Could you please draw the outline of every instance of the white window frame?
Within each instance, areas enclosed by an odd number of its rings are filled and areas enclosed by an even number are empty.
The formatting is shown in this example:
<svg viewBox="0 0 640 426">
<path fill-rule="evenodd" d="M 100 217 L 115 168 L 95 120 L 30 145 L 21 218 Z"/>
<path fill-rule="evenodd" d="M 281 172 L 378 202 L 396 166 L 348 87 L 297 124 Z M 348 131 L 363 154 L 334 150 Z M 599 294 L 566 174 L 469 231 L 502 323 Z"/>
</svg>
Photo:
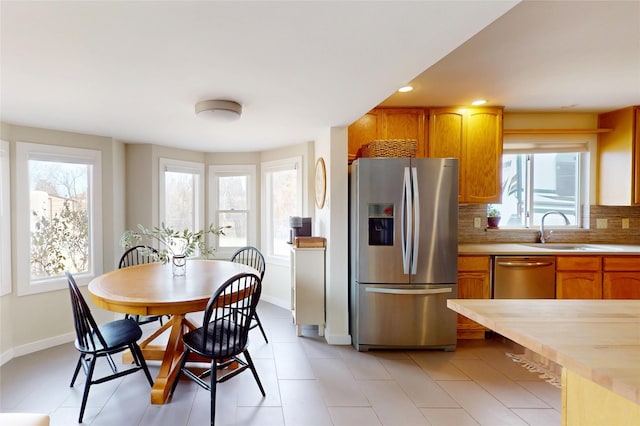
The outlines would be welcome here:
<svg viewBox="0 0 640 426">
<path fill-rule="evenodd" d="M 216 227 L 220 226 L 217 221 L 219 208 L 218 203 L 218 184 L 217 180 L 219 177 L 238 176 L 245 176 L 248 178 L 247 187 L 247 244 L 257 246 L 256 199 L 256 165 L 210 165 L 208 173 L 209 191 L 209 223 L 213 223 Z M 216 238 L 216 256 L 222 258 L 230 258 L 239 247 L 220 247 Z"/>
<path fill-rule="evenodd" d="M 204 173 L 205 169 L 203 163 L 192 162 L 165 158 L 159 158 L 159 219 L 160 223 L 166 223 L 166 217 L 165 200 L 166 202 L 165 189 L 166 185 L 165 172 L 189 173 L 196 176 L 195 182 L 196 192 L 194 196 L 194 229 L 191 231 L 197 231 L 204 228 Z"/>
<path fill-rule="evenodd" d="M 90 187 L 88 204 L 90 208 L 89 226 L 90 252 L 90 268 L 88 272 L 74 274 L 74 278 L 79 286 L 87 285 L 93 278 L 103 273 L 103 251 L 102 190 L 102 151 L 88 149 L 22 142 L 16 142 L 16 193 L 23 195 L 16 198 L 16 252 L 17 256 L 16 265 L 16 278 L 18 295 L 21 296 L 59 290 L 67 288 L 67 281 L 64 275 L 41 280 L 33 283 L 31 279 L 30 255 L 31 239 L 30 221 L 31 217 L 30 210 L 29 169 L 28 162 L 32 159 L 40 159 L 52 161 L 69 162 L 92 165 L 92 172 L 88 179 Z"/>
<path fill-rule="evenodd" d="M 297 192 L 299 195 L 297 201 L 295 216 L 302 216 L 303 212 L 303 202 L 305 195 L 303 192 L 303 183 L 304 173 L 302 156 L 297 156 L 289 158 L 261 163 L 261 204 L 262 208 L 261 237 L 263 251 L 266 261 L 272 263 L 285 266 L 289 266 L 291 256 L 277 255 L 273 254 L 272 239 L 273 231 L 270 226 L 272 213 L 272 201 L 267 187 L 268 179 L 268 174 L 274 172 L 294 169 L 298 171 L 297 176 Z"/>
<path fill-rule="evenodd" d="M 0 296 L 11 293 L 12 288 L 11 277 L 11 244 L 10 187 L 10 151 L 9 142 L 0 139 L 0 235 L 2 235 L 0 243 Z"/>
<path fill-rule="evenodd" d="M 595 147 L 594 137 L 582 135 L 544 135 L 511 135 L 505 136 L 503 144 L 503 154 L 524 154 L 559 153 L 574 152 L 578 153 L 577 171 L 579 188 L 576 192 L 576 223 L 569 226 L 562 226 L 576 229 L 580 229 L 585 227 L 581 205 L 589 206 L 590 176 L 596 175 L 590 172 L 590 153 Z M 513 227 L 503 226 L 504 229 L 525 229 L 537 227 L 539 224 L 532 224 L 533 216 L 526 218 L 526 224 L 521 227 Z M 529 209 L 533 207 L 531 199 L 527 201 Z"/>
</svg>

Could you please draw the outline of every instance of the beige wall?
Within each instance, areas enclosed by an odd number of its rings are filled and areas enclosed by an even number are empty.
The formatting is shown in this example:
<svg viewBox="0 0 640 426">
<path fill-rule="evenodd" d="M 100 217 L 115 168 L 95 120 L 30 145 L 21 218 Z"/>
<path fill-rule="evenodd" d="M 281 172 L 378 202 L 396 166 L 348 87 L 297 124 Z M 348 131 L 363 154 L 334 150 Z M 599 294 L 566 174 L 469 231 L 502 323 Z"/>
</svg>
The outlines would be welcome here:
<svg viewBox="0 0 640 426">
<path fill-rule="evenodd" d="M 105 271 L 114 270 L 122 250 L 118 240 L 124 229 L 132 229 L 139 223 L 150 225 L 157 224 L 159 212 L 158 200 L 159 158 L 166 158 L 205 163 L 205 195 L 207 191 L 206 167 L 210 164 L 255 164 L 257 171 L 257 190 L 260 194 L 260 162 L 280 159 L 298 155 L 303 157 L 304 174 L 303 178 L 305 189 L 312 180 L 311 176 L 314 171 L 314 142 L 307 142 L 292 146 L 258 153 L 201 153 L 148 144 L 133 144 L 104 137 L 10 125 L 6 123 L 0 123 L 0 136 L 9 142 L 12 155 L 17 141 L 96 149 L 102 152 L 103 185 L 104 251 L 103 259 Z M 13 292 L 0 298 L 0 364 L 14 357 L 73 340 L 73 326 L 69 306 L 68 292 L 63 290 L 20 297 L 16 296 L 16 283 L 12 282 Z M 288 265 L 272 265 L 267 266 L 269 272 L 265 276 L 264 299 L 288 309 L 290 298 L 290 274 Z M 92 310 L 98 322 L 110 321 L 116 314 L 92 306 Z M 313 216 L 314 212 L 313 196 L 306 196 L 303 205 L 303 214 Z M 86 288 L 81 288 L 83 293 L 91 304 Z M 258 199 L 258 217 L 260 217 L 260 200 Z M 258 244 L 260 237 L 260 223 L 258 223 Z M 12 187 L 13 198 L 18 196 Z M 15 179 L 12 175 L 12 186 Z"/>
<path fill-rule="evenodd" d="M 303 156 L 305 171 L 304 178 L 308 196 L 304 202 L 304 215 L 314 216 L 314 233 L 328 237 L 326 298 L 327 326 L 327 340 L 335 344 L 349 343 L 348 326 L 347 283 L 348 255 L 347 210 L 348 196 L 347 139 L 346 128 L 336 128 L 319 135 L 316 141 L 259 153 L 203 153 L 180 150 L 147 144 L 127 144 L 110 138 L 22 127 L 0 123 L 0 136 L 11 143 L 11 153 L 15 152 L 15 140 L 102 149 L 104 193 L 103 208 L 105 245 L 104 256 L 105 271 L 113 268 L 120 254 L 119 237 L 124 230 L 140 223 L 158 223 L 158 162 L 161 157 L 212 164 L 255 164 L 257 168 L 257 191 L 261 192 L 259 163 L 299 155 Z M 72 326 L 67 291 L 60 291 L 21 297 L 15 296 L 15 292 L 0 298 L 0 363 L 4 362 L 9 358 L 71 340 Z M 596 128 L 597 119 L 594 114 L 505 114 L 505 128 Z M 491 242 L 501 239 L 527 242 L 533 235 L 533 230 L 519 232 L 487 232 L 473 228 L 473 216 L 483 215 L 484 206 L 469 205 L 460 208 L 460 242 Z M 289 303 L 290 275 L 288 266 L 271 264 L 265 277 L 264 299 L 287 308 Z M 327 171 L 327 200 L 324 209 L 316 209 L 314 201 L 314 182 L 315 160 L 321 156 L 325 159 Z M 640 227 L 640 207 L 630 207 L 619 210 L 591 207 L 595 215 L 612 218 L 615 222 L 620 215 L 628 215 L 631 219 L 631 227 L 634 231 Z M 592 241 L 614 242 L 612 232 L 589 230 Z M 105 321 L 114 317 L 112 313 L 94 308 L 98 321 Z M 582 236 L 558 232 L 554 238 L 560 240 Z M 260 240 L 260 225 L 258 221 L 258 237 Z M 640 243 L 637 238 L 629 242 Z"/>
<path fill-rule="evenodd" d="M 17 237 L 14 230 L 12 237 L 13 280 L 11 293 L 0 298 L 0 322 L 2 323 L 0 341 L 0 361 L 4 362 L 9 358 L 70 341 L 73 331 L 68 291 L 62 290 L 19 297 L 16 294 L 15 272 L 17 255 L 15 251 Z M 124 203 L 124 194 L 122 194 L 122 169 L 116 164 L 122 159 L 123 145 L 111 138 L 11 125 L 2 123 L 2 138 L 10 142 L 12 171 L 11 182 L 12 208 L 12 218 L 16 218 L 15 199 L 25 194 L 18 194 L 15 188 L 15 142 L 25 142 L 94 149 L 102 152 L 103 193 L 102 206 L 104 247 L 115 247 L 119 233 L 114 229 L 123 223 L 124 213 L 121 209 Z M 103 250 L 103 263 L 106 271 L 114 262 L 115 253 L 111 250 Z M 93 307 L 97 321 L 105 321 L 113 318 L 113 314 Z M 15 220 L 12 220 L 12 229 L 14 229 Z M 86 287 L 82 291 L 86 296 Z"/>
</svg>

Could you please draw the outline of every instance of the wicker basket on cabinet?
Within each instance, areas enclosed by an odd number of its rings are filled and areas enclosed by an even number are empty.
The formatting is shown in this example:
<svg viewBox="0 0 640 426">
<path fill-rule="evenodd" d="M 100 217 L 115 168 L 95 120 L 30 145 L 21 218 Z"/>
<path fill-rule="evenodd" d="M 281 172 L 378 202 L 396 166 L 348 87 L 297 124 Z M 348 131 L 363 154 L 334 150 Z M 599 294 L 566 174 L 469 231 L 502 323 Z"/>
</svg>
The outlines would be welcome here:
<svg viewBox="0 0 640 426">
<path fill-rule="evenodd" d="M 359 157 L 415 157 L 417 149 L 417 141 L 414 139 L 388 139 L 384 140 L 375 140 L 366 145 L 362 146 L 360 150 Z"/>
</svg>

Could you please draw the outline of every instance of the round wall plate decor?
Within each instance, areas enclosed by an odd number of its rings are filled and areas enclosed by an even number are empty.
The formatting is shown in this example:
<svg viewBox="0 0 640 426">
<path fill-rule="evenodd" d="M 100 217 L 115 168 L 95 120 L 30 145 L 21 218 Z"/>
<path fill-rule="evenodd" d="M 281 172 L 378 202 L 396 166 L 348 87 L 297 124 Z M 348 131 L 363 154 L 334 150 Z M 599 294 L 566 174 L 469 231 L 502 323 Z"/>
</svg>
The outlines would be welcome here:
<svg viewBox="0 0 640 426">
<path fill-rule="evenodd" d="M 316 162 L 315 173 L 315 200 L 317 208 L 322 209 L 325 203 L 326 193 L 326 173 L 325 162 L 321 156 Z"/>
</svg>

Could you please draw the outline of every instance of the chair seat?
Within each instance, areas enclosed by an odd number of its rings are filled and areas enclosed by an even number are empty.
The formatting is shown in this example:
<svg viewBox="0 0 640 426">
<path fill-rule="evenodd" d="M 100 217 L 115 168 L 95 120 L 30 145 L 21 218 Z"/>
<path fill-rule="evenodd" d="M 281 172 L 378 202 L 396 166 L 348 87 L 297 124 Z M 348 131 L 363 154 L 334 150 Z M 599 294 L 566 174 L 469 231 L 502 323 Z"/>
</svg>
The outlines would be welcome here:
<svg viewBox="0 0 640 426">
<path fill-rule="evenodd" d="M 248 345 L 248 341 L 244 346 L 239 340 L 240 336 L 236 333 L 228 331 L 233 330 L 236 326 L 232 321 L 224 321 L 224 324 L 219 323 L 209 323 L 207 327 L 209 338 L 204 346 L 204 351 L 202 350 L 203 346 L 204 326 L 187 333 L 183 337 L 183 342 L 189 349 L 201 356 L 211 359 L 222 359 L 231 357 L 244 351 Z M 214 339 L 210 339 L 212 335 L 216 335 Z"/>
<path fill-rule="evenodd" d="M 99 329 L 108 347 L 100 347 L 99 339 L 94 339 L 97 346 L 95 350 L 100 351 L 107 351 L 112 348 L 118 348 L 129 343 L 130 342 L 139 340 L 142 335 L 142 331 L 137 323 L 131 319 L 122 319 L 113 321 L 100 326 Z M 82 351 L 94 351 L 93 348 L 83 348 L 76 340 L 76 347 Z"/>
</svg>

